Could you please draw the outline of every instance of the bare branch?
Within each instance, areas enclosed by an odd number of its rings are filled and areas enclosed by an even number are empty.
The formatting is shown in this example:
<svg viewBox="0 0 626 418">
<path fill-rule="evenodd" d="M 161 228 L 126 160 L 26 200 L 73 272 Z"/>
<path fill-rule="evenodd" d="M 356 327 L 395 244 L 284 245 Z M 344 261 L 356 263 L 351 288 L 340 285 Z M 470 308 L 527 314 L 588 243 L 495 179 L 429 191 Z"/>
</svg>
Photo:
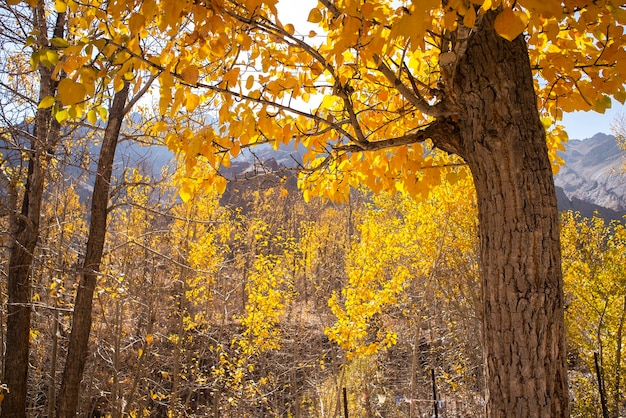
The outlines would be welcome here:
<svg viewBox="0 0 626 418">
<path fill-rule="evenodd" d="M 339 16 L 341 14 L 338 8 L 329 0 L 320 0 L 320 4 L 321 3 L 332 13 L 335 18 Z"/>
<path fill-rule="evenodd" d="M 416 109 L 425 114 L 435 117 L 445 117 L 452 116 L 453 112 L 444 105 L 442 101 L 434 105 L 431 105 L 420 95 L 404 84 L 401 79 L 399 79 L 395 73 L 379 56 L 374 57 L 379 61 L 378 69 L 393 85 Z"/>
<path fill-rule="evenodd" d="M 148 90 L 156 79 L 160 74 L 160 72 L 156 73 L 157 74 L 152 74 L 146 83 L 137 94 L 133 96 L 133 97 L 128 103 L 124 109 L 122 114 L 127 114 L 137 102 Z"/>
<path fill-rule="evenodd" d="M 426 126 L 422 129 L 403 136 L 372 142 L 368 142 L 364 148 L 359 144 L 353 144 L 341 145 L 334 148 L 335 151 L 353 152 L 366 151 L 373 151 L 402 146 L 425 141 L 430 138 L 436 147 L 450 153 L 457 153 L 455 145 L 459 140 L 456 124 L 446 119 L 442 119 L 434 122 Z"/>
</svg>

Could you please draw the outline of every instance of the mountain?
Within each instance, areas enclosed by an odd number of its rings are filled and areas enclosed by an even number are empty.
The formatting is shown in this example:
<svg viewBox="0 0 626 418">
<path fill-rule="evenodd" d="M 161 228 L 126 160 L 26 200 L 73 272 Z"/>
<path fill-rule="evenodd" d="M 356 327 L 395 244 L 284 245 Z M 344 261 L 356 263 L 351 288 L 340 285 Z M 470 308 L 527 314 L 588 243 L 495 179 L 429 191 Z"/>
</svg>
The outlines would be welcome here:
<svg viewBox="0 0 626 418">
<path fill-rule="evenodd" d="M 560 154 L 565 163 L 555 178 L 560 211 L 571 209 L 580 211 L 583 216 L 592 216 L 595 210 L 602 216 L 608 219 L 620 219 L 626 212 L 626 175 L 623 171 L 624 151 L 620 149 L 614 136 L 599 133 L 585 140 L 570 140 L 566 145 L 566 151 Z"/>
<path fill-rule="evenodd" d="M 223 175 L 230 180 L 254 178 L 260 175 L 271 174 L 284 170 L 290 170 L 302 165 L 303 156 L 306 152 L 306 148 L 301 144 L 296 145 L 295 143 L 285 144 L 280 144 L 276 149 L 271 143 L 256 146 L 252 148 L 244 148 L 238 156 L 231 161 L 231 165 L 220 170 Z"/>
<path fill-rule="evenodd" d="M 566 145 L 566 151 L 560 154 L 565 163 L 555 178 L 558 207 L 560 211 L 572 210 L 580 212 L 583 217 L 591 217 L 595 213 L 608 220 L 621 220 L 626 213 L 626 173 L 623 172 L 624 152 L 620 149 L 614 136 L 599 133 L 590 138 L 583 140 L 570 140 Z M 246 149 L 232 162 L 231 167 L 222 170 L 223 175 L 232 180 L 248 179 L 243 183 L 239 183 L 235 188 L 239 190 L 243 188 L 259 187 L 263 188 L 273 184 L 286 172 L 288 177 L 293 177 L 293 169 L 301 165 L 303 153 L 307 150 L 302 146 L 296 147 L 292 144 L 279 146 L 276 150 L 269 143 L 250 149 Z"/>
<path fill-rule="evenodd" d="M 626 213 L 626 173 L 624 173 L 625 152 L 620 149 L 614 136 L 599 133 L 585 140 L 570 140 L 566 145 L 566 150 L 560 154 L 565 163 L 555 178 L 558 206 L 560 211 L 569 210 L 579 211 L 584 217 L 590 217 L 596 212 L 605 219 L 621 219 Z M 264 188 L 276 184 L 286 177 L 285 187 L 295 188 L 295 169 L 302 164 L 302 157 L 306 150 L 302 145 L 282 144 L 275 149 L 271 144 L 265 144 L 249 149 L 243 149 L 240 155 L 231 161 L 231 167 L 221 169 L 222 174 L 231 181 L 227 193 L 231 199 L 243 189 L 256 188 Z M 114 176 L 121 176 L 125 167 L 142 167 L 144 172 L 158 178 L 162 167 L 172 164 L 173 154 L 164 146 L 142 146 L 132 141 L 121 141 L 117 149 L 114 171 Z M 18 159 L 0 137 L 0 152 L 9 163 L 18 164 Z M 85 151 L 92 156 L 88 165 L 90 170 L 94 170 L 99 146 L 95 143 L 89 142 Z M 68 175 L 79 177 L 85 168 L 79 161 L 69 169 Z M 89 196 L 93 180 L 93 175 L 81 184 L 81 195 Z M 0 186 L 0 198 L 5 199 L 4 190 Z"/>
<path fill-rule="evenodd" d="M 64 177 L 68 183 L 76 184 L 78 193 L 83 203 L 91 196 L 98 162 L 101 143 L 101 139 L 97 138 L 79 141 L 64 136 L 61 140 L 59 146 L 51 152 L 56 160 L 56 167 L 63 169 Z M 122 181 L 125 172 L 130 168 L 138 168 L 142 174 L 149 176 L 157 182 L 162 176 L 162 171 L 174 164 L 174 156 L 166 146 L 152 145 L 144 145 L 132 140 L 126 140 L 122 134 L 122 139 L 118 142 L 113 167 L 113 178 Z M 0 135 L 0 163 L 10 167 L 18 167 L 25 164 L 25 154 L 22 150 L 27 150 L 30 146 L 26 136 L 13 136 L 9 139 Z M 74 130 L 71 135 L 75 138 L 91 138 L 90 128 L 78 126 Z M 0 184 L 0 217 L 3 213 L 3 203 L 7 196 L 7 192 L 4 185 Z M 33 132 L 34 126 L 24 123 L 16 127 L 25 132 Z"/>
</svg>

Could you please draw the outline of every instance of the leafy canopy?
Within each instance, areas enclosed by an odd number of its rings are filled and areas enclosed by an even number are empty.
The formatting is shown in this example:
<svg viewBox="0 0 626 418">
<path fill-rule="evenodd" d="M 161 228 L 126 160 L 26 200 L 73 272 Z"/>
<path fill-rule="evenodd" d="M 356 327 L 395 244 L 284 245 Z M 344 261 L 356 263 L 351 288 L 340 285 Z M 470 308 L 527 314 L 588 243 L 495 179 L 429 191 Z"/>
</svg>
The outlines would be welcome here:
<svg viewBox="0 0 626 418">
<path fill-rule="evenodd" d="M 308 150 L 303 177 L 306 198 L 314 192 L 341 201 L 351 186 L 364 184 L 374 190 L 395 189 L 412 194 L 423 193 L 439 181 L 440 175 L 429 175 L 428 167 L 449 165 L 456 162 L 428 150 L 429 129 L 437 117 L 455 117 L 455 110 L 442 103 L 442 75 L 453 70 L 464 42 L 486 13 L 497 11 L 495 29 L 509 41 L 524 32 L 536 78 L 537 104 L 548 132 L 548 145 L 555 168 L 559 162 L 556 152 L 568 138 L 558 123 L 563 111 L 584 110 L 604 111 L 614 98 L 624 103 L 626 70 L 625 34 L 626 8 L 615 1 L 494 0 L 448 1 L 322 0 L 308 13 L 308 21 L 318 25 L 320 30 L 303 33 L 292 24 L 278 20 L 277 0 L 171 0 L 87 1 L 56 0 L 55 12 L 68 14 L 72 39 L 57 40 L 54 46 L 33 51 L 33 58 L 67 74 L 55 105 L 65 117 L 81 117 L 86 103 L 97 94 L 97 83 L 112 83 L 117 90 L 127 81 L 139 90 L 147 77 L 158 78 L 157 104 L 162 120 L 152 132 L 164 136 L 171 149 L 186 156 L 189 171 L 201 157 L 213 168 L 195 182 L 213 181 L 219 169 L 247 147 L 260 143 L 304 145 Z M 201 109 L 218 122 L 197 130 L 179 119 L 182 114 L 193 114 Z M 41 105 L 52 106 L 50 98 L 43 98 Z M 186 194 L 195 186 L 187 185 Z"/>
</svg>

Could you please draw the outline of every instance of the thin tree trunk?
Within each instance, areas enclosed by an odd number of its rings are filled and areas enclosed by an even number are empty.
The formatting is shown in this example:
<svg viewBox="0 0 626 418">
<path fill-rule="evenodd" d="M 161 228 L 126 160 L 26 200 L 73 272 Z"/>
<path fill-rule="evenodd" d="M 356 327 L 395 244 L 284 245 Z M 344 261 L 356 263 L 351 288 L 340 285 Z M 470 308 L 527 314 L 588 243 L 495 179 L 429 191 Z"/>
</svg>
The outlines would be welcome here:
<svg viewBox="0 0 626 418">
<path fill-rule="evenodd" d="M 545 131 L 539 119 L 527 47 L 522 36 L 510 42 L 498 36 L 492 26 L 496 12 L 488 12 L 471 32 L 454 70 L 444 75 L 446 94 L 459 113 L 453 118 L 441 121 L 449 124 L 449 134 L 433 138 L 435 145 L 454 152 L 465 159 L 473 175 L 478 203 L 483 305 L 483 331 L 487 386 L 486 413 L 488 417 L 569 417 L 569 405 L 564 338 L 564 318 L 558 217 L 552 171 L 547 151 Z"/>
<path fill-rule="evenodd" d="M 59 142 L 60 134 L 60 126 L 53 117 L 50 109 L 38 109 L 35 116 L 35 129 L 28 160 L 28 169 L 25 189 L 20 213 L 13 217 L 11 232 L 12 241 L 10 245 L 7 280 L 7 325 L 4 364 L 4 381 L 9 390 L 2 403 L 1 418 L 26 416 L 31 311 L 30 300 L 31 289 L 30 274 L 35 249 L 39 236 L 39 227 L 45 179 L 51 153 Z M 39 69 L 40 81 L 39 99 L 55 94 L 58 82 L 52 79 L 52 71 L 41 65 Z M 47 27 L 42 2 L 33 11 L 33 26 L 40 30 L 39 43 L 47 46 Z M 53 36 L 63 37 L 65 14 L 58 14 Z"/>
<path fill-rule="evenodd" d="M 146 340 L 142 346 L 141 353 L 138 357 L 135 371 L 135 375 L 132 386 L 129 392 L 126 403 L 127 407 L 126 410 L 131 411 L 135 400 L 135 395 L 143 377 L 144 369 L 144 361 L 147 355 L 147 353 L 150 347 L 150 343 L 148 337 L 152 338 L 154 319 L 154 317 L 152 302 L 149 306 L 148 315 L 148 322 L 146 332 Z M 140 405 L 140 410 L 144 406 Z M 142 416 L 141 414 L 136 416 Z"/>
<path fill-rule="evenodd" d="M 59 314 L 58 309 L 55 309 L 53 316 L 52 342 L 50 366 L 50 370 L 48 394 L 48 418 L 55 418 L 55 409 L 54 409 L 56 397 L 56 375 L 57 367 L 58 345 L 58 336 L 57 338 L 59 323 Z M 55 303 L 55 307 L 58 307 L 58 303 Z"/>
<path fill-rule="evenodd" d="M 414 418 L 416 415 L 415 404 L 412 400 L 416 398 L 417 378 L 417 370 L 419 359 L 419 340 L 421 323 L 417 323 L 416 330 L 414 337 L 414 345 L 412 355 L 411 371 L 410 392 L 410 397 L 411 401 L 409 405 L 409 418 Z"/>
<path fill-rule="evenodd" d="M 123 319 L 123 304 L 119 297 L 116 301 L 115 326 L 115 334 L 113 360 L 113 383 L 111 401 L 113 405 L 112 418 L 120 418 L 122 414 L 122 395 L 120 386 L 121 363 L 120 359 L 121 355 L 122 323 Z"/>
<path fill-rule="evenodd" d="M 600 362 L 600 356 L 598 352 L 594 352 L 594 363 L 598 385 L 598 390 L 599 394 L 602 413 L 602 418 L 609 418 L 608 409 L 606 399 L 606 393 L 605 389 L 602 368 Z"/>
<path fill-rule="evenodd" d="M 110 111 L 109 119 L 105 132 L 98 162 L 98 167 L 93 191 L 91 209 L 91 219 L 84 262 L 82 267 L 75 305 L 66 361 L 57 406 L 57 417 L 62 418 L 75 417 L 77 411 L 81 380 L 88 354 L 88 345 L 91 328 L 93 297 L 101 262 L 106 232 L 110 183 L 115 152 L 117 145 L 124 115 L 125 107 L 129 92 L 129 87 L 127 83 L 123 89 L 115 94 Z"/>
<path fill-rule="evenodd" d="M 623 333 L 624 323 L 626 319 L 626 294 L 623 301 L 622 313 L 621 314 L 616 337 L 615 370 L 615 382 L 613 390 L 613 417 L 618 418 L 620 415 L 621 382 L 621 371 L 622 351 Z"/>
</svg>

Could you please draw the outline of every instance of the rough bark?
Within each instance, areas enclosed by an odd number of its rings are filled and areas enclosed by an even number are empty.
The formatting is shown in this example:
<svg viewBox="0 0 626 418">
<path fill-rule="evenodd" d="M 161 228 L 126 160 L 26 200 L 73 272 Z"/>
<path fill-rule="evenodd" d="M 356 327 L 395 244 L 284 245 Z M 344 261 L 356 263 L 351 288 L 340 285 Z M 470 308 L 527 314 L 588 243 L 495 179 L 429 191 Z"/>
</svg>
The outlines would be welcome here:
<svg viewBox="0 0 626 418">
<path fill-rule="evenodd" d="M 4 383 L 10 388 L 2 403 L 1 418 L 26 416 L 31 310 L 30 302 L 31 292 L 30 272 L 32 265 L 34 252 L 39 238 L 39 227 L 44 187 L 48 163 L 52 153 L 60 138 L 60 126 L 52 116 L 50 109 L 38 109 L 35 116 L 35 124 L 29 152 L 27 178 L 20 212 L 12 215 L 11 230 L 12 241 L 10 245 L 7 278 L 7 326 L 4 365 Z M 51 70 L 41 66 L 39 70 L 40 80 L 39 98 L 55 94 L 58 82 L 53 80 Z M 33 10 L 33 24 L 40 29 L 40 45 L 47 45 L 47 28 L 43 8 L 39 7 Z M 65 23 L 65 15 L 60 13 L 57 17 L 54 35 L 62 37 Z"/>
<path fill-rule="evenodd" d="M 558 215 L 551 166 L 548 156 L 545 135 L 538 113 L 527 48 L 522 36 L 510 42 L 498 36 L 493 29 L 494 13 L 488 13 L 471 33 L 454 69 L 445 74 L 446 97 L 459 114 L 447 122 L 455 129 L 455 135 L 435 138 L 435 144 L 459 154 L 468 164 L 475 182 L 478 203 L 483 305 L 483 326 L 484 352 L 487 386 L 486 413 L 488 417 L 569 417 L 569 402 L 565 359 L 563 303 Z"/>
<path fill-rule="evenodd" d="M 75 417 L 77 411 L 81 380 L 89 351 L 88 344 L 92 321 L 92 312 L 93 298 L 103 252 L 106 232 L 110 183 L 115 152 L 125 112 L 125 108 L 129 92 L 129 87 L 127 83 L 122 90 L 115 94 L 110 112 L 109 120 L 105 131 L 98 162 L 98 167 L 92 196 L 91 209 L 91 218 L 85 256 L 81 270 L 79 286 L 77 292 L 72 320 L 72 327 L 68 347 L 67 357 L 64 369 L 59 396 L 57 402 L 57 418 Z"/>
<path fill-rule="evenodd" d="M 4 381 L 9 390 L 2 403 L 2 417 L 26 417 L 26 409 L 29 347 L 29 337 L 31 316 L 30 297 L 30 277 L 29 273 L 33 258 L 33 254 L 39 234 L 39 220 L 41 197 L 43 190 L 43 178 L 40 160 L 36 157 L 29 159 L 28 176 L 21 212 L 14 225 L 13 240 L 10 250 L 7 283 L 8 302 L 7 307 L 7 334 L 5 358 Z"/>
</svg>

